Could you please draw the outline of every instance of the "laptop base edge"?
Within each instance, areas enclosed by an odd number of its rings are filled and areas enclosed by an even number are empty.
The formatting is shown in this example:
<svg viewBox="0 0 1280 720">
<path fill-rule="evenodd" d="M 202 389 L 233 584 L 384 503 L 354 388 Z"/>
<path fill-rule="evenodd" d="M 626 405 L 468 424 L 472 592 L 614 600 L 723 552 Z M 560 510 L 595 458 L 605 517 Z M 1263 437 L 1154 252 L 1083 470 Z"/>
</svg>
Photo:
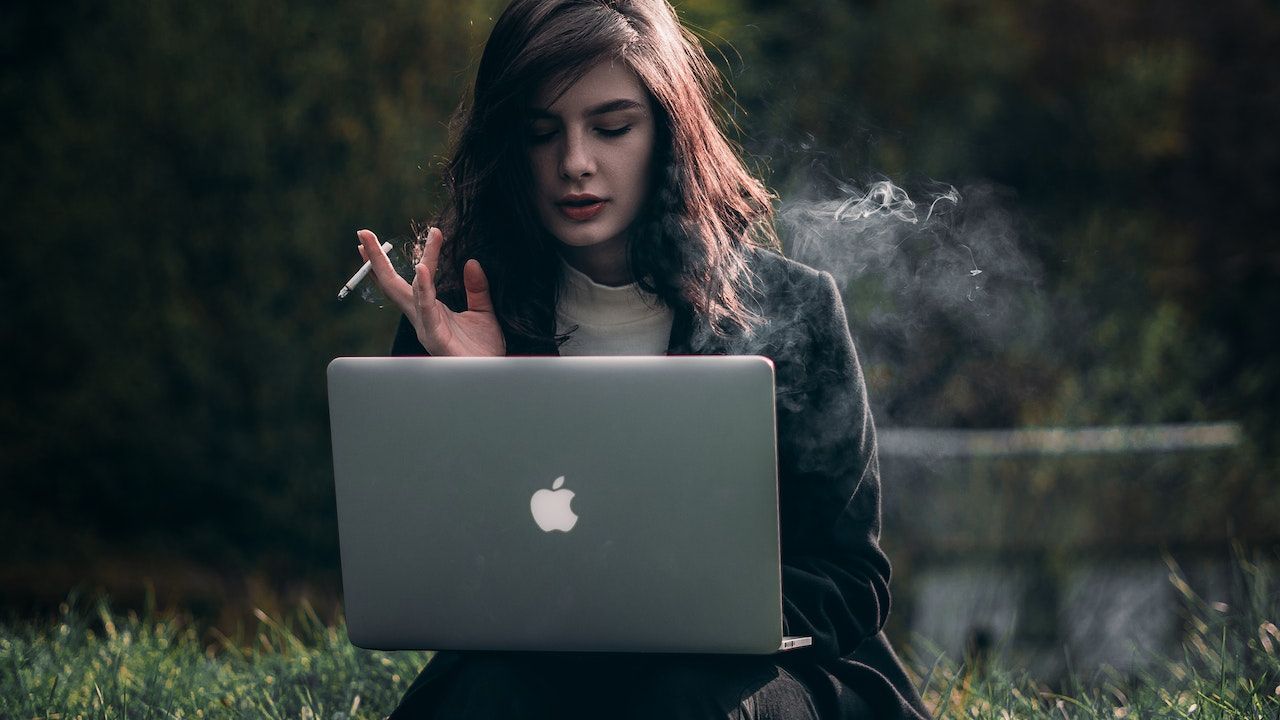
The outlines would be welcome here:
<svg viewBox="0 0 1280 720">
<path fill-rule="evenodd" d="M 783 638 L 779 651 L 784 651 L 813 645 L 812 644 L 812 637 L 808 636 L 787 636 Z"/>
</svg>

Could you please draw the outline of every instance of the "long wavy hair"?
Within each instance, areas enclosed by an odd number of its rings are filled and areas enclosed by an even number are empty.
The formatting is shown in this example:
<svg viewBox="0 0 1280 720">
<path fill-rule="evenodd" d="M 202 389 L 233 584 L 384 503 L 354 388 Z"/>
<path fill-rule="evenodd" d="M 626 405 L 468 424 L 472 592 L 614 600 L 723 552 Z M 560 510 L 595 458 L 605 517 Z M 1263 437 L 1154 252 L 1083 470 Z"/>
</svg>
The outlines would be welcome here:
<svg viewBox="0 0 1280 720">
<path fill-rule="evenodd" d="M 481 263 L 489 280 L 495 311 L 505 334 L 536 342 L 563 342 L 568 336 L 554 336 L 554 305 L 561 289 L 555 239 L 538 220 L 527 146 L 526 110 L 544 82 L 556 98 L 600 61 L 620 60 L 636 74 L 649 93 L 655 110 L 656 132 L 651 188 L 629 234 L 628 263 L 641 288 L 656 295 L 669 307 L 686 307 L 715 334 L 751 330 L 760 320 L 744 297 L 753 284 L 745 258 L 748 244 L 780 249 L 773 223 L 772 194 L 748 170 L 722 131 L 713 102 L 725 85 L 695 35 L 681 24 L 668 0 L 513 0 L 499 17 L 485 46 L 470 100 L 465 97 L 451 120 L 452 153 L 442 173 L 449 200 L 435 221 L 446 235 L 437 278 L 439 292 L 457 291 L 462 285 L 462 266 L 473 256 Z"/>
</svg>

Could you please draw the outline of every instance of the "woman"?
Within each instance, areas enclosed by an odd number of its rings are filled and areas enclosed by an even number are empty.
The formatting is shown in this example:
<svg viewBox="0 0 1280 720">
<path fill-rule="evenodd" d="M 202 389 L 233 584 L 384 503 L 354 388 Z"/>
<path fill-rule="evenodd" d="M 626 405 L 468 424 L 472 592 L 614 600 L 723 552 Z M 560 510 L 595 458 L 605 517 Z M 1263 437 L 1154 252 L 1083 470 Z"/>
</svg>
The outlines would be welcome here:
<svg viewBox="0 0 1280 720">
<path fill-rule="evenodd" d="M 361 256 L 372 259 L 377 284 L 405 312 L 392 349 L 395 355 L 762 354 L 775 360 L 785 633 L 813 636 L 813 647 L 770 656 L 582 655 L 563 653 L 437 653 L 405 695 L 392 717 L 924 717 L 928 715 L 881 631 L 889 610 L 889 563 L 879 547 L 879 484 L 874 432 L 861 373 L 834 278 L 783 258 L 775 249 L 769 192 L 744 167 L 717 124 L 710 97 L 717 88 L 715 68 L 665 0 L 514 0 L 497 21 L 482 56 L 471 104 L 460 112 L 456 148 L 444 174 L 452 201 L 425 238 L 411 285 L 395 273 L 371 231 L 359 231 Z"/>
</svg>

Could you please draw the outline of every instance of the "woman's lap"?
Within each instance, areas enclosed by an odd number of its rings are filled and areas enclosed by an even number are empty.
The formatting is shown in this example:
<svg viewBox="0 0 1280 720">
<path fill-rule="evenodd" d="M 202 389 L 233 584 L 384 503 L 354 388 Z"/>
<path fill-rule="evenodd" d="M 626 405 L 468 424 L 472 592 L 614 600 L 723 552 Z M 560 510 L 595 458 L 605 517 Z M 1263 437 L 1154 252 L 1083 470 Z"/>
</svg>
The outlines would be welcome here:
<svg viewBox="0 0 1280 720">
<path fill-rule="evenodd" d="M 424 670 L 391 717 L 395 720 L 414 718 L 551 718 L 580 717 L 798 719 L 819 718 L 812 694 L 803 682 L 769 656 L 650 655 L 611 655 L 555 653 L 462 653 L 448 659 L 455 666 Z"/>
<path fill-rule="evenodd" d="M 767 656 L 667 656 L 644 664 L 631 683 L 617 694 L 636 718 L 730 718 L 748 720 L 771 718 L 804 720 L 816 719 L 818 715 L 807 690 L 797 679 Z"/>
</svg>

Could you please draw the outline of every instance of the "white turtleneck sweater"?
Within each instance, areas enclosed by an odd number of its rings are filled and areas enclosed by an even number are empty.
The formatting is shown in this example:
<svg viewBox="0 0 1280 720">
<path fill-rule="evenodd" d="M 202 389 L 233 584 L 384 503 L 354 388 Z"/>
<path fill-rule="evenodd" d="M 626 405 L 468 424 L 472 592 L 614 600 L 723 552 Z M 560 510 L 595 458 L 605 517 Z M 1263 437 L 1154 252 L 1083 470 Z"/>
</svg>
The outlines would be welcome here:
<svg viewBox="0 0 1280 720">
<path fill-rule="evenodd" d="M 617 288 L 598 283 L 560 258 L 564 281 L 556 310 L 556 332 L 561 335 L 574 326 L 579 326 L 559 349 L 561 356 L 604 355 L 663 355 L 667 350 L 674 314 L 655 294 L 642 292 L 637 281 Z"/>
</svg>

